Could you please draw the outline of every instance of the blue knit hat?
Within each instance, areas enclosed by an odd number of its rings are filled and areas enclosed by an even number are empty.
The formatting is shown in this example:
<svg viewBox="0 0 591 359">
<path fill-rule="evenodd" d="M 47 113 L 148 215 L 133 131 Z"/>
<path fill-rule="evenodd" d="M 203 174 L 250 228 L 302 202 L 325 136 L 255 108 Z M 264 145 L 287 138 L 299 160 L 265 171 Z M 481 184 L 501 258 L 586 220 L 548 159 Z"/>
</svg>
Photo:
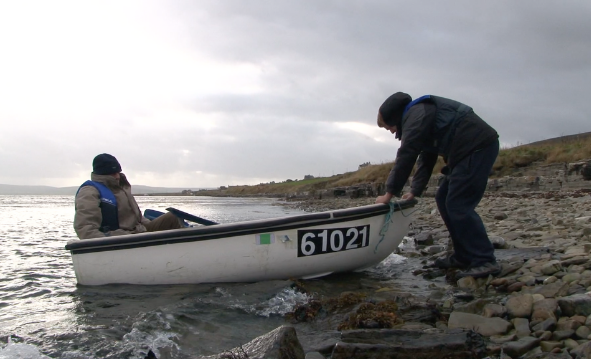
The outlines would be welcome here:
<svg viewBox="0 0 591 359">
<path fill-rule="evenodd" d="M 115 157 L 109 154 L 104 153 L 96 156 L 93 161 L 93 173 L 99 175 L 108 175 L 117 173 L 121 172 L 121 167 L 119 163 Z"/>
</svg>

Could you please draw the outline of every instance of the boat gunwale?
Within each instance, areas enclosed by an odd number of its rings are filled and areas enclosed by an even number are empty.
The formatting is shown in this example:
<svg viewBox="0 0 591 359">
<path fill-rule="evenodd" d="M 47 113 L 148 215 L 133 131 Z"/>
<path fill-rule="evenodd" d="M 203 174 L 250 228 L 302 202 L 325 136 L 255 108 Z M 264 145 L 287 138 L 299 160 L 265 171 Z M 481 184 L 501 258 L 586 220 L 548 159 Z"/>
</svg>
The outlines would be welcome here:
<svg viewBox="0 0 591 359">
<path fill-rule="evenodd" d="M 284 217 L 242 222 L 155 232 L 146 232 L 138 234 L 70 241 L 64 248 L 70 250 L 72 255 L 108 251 L 181 243 L 202 241 L 260 233 L 292 229 L 304 226 L 311 226 L 338 223 L 380 215 L 390 211 L 390 206 L 385 204 L 374 204 L 363 206 L 323 212 Z M 395 202 L 394 212 L 413 207 L 417 202 L 416 200 Z"/>
</svg>

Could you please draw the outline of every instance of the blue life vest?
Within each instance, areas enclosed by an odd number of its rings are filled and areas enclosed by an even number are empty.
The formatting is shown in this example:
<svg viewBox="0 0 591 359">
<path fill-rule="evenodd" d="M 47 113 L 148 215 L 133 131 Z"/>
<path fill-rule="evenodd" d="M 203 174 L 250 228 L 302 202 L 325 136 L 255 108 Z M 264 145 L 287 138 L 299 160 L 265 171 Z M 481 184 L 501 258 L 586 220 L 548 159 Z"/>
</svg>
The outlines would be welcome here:
<svg viewBox="0 0 591 359">
<path fill-rule="evenodd" d="M 438 153 L 445 155 L 447 155 L 449 150 L 450 140 L 453 136 L 459 119 L 460 119 L 474 110 L 472 108 L 457 101 L 437 96 L 429 95 L 424 95 L 410 102 L 405 108 L 402 117 L 403 119 L 410 108 L 416 104 L 423 102 L 429 102 L 435 104 L 436 108 L 436 116 L 435 131 L 434 135 L 435 139 L 433 146 L 437 148 Z"/>
<path fill-rule="evenodd" d="M 99 230 L 104 233 L 119 229 L 118 212 L 117 201 L 112 191 L 105 185 L 99 182 L 88 180 L 81 185 L 76 194 L 77 195 L 81 188 L 85 186 L 93 186 L 99 191 L 100 201 L 100 205 L 102 216 L 101 226 Z"/>
</svg>

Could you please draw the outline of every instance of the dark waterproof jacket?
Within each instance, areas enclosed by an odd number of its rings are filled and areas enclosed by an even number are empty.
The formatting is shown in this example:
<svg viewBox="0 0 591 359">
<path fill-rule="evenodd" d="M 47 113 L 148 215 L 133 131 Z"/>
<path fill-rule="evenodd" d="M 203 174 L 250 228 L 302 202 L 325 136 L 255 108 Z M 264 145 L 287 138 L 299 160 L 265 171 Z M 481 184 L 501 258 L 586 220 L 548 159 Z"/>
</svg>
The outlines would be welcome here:
<svg viewBox="0 0 591 359">
<path fill-rule="evenodd" d="M 418 167 L 411 183 L 411 193 L 416 196 L 420 196 L 426 187 L 438 158 L 441 154 L 450 171 L 461 160 L 472 153 L 489 145 L 498 140 L 498 134 L 491 126 L 474 113 L 472 109 L 458 102 L 437 96 L 431 96 L 431 99 L 427 99 L 411 106 L 403 116 L 397 133 L 402 141 L 393 167 L 386 182 L 386 191 L 396 196 L 399 196 L 416 163 Z M 450 117 L 450 110 L 457 107 L 458 115 Z M 441 118 L 449 119 L 442 124 Z M 444 115 L 437 111 L 446 111 Z"/>
</svg>

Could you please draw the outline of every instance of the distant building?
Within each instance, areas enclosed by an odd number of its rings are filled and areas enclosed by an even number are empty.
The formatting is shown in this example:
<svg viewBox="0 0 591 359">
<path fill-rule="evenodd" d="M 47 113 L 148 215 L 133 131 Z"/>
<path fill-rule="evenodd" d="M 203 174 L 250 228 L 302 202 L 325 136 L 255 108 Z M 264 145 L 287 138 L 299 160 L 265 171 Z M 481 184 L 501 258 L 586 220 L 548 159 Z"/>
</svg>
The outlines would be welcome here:
<svg viewBox="0 0 591 359">
<path fill-rule="evenodd" d="M 314 179 L 314 176 L 312 175 L 305 175 L 303 179 L 306 180 L 310 179 Z"/>
<path fill-rule="evenodd" d="M 366 162 L 361 164 L 360 164 L 358 168 L 359 169 L 372 165 L 371 164 L 370 162 Z"/>
</svg>

